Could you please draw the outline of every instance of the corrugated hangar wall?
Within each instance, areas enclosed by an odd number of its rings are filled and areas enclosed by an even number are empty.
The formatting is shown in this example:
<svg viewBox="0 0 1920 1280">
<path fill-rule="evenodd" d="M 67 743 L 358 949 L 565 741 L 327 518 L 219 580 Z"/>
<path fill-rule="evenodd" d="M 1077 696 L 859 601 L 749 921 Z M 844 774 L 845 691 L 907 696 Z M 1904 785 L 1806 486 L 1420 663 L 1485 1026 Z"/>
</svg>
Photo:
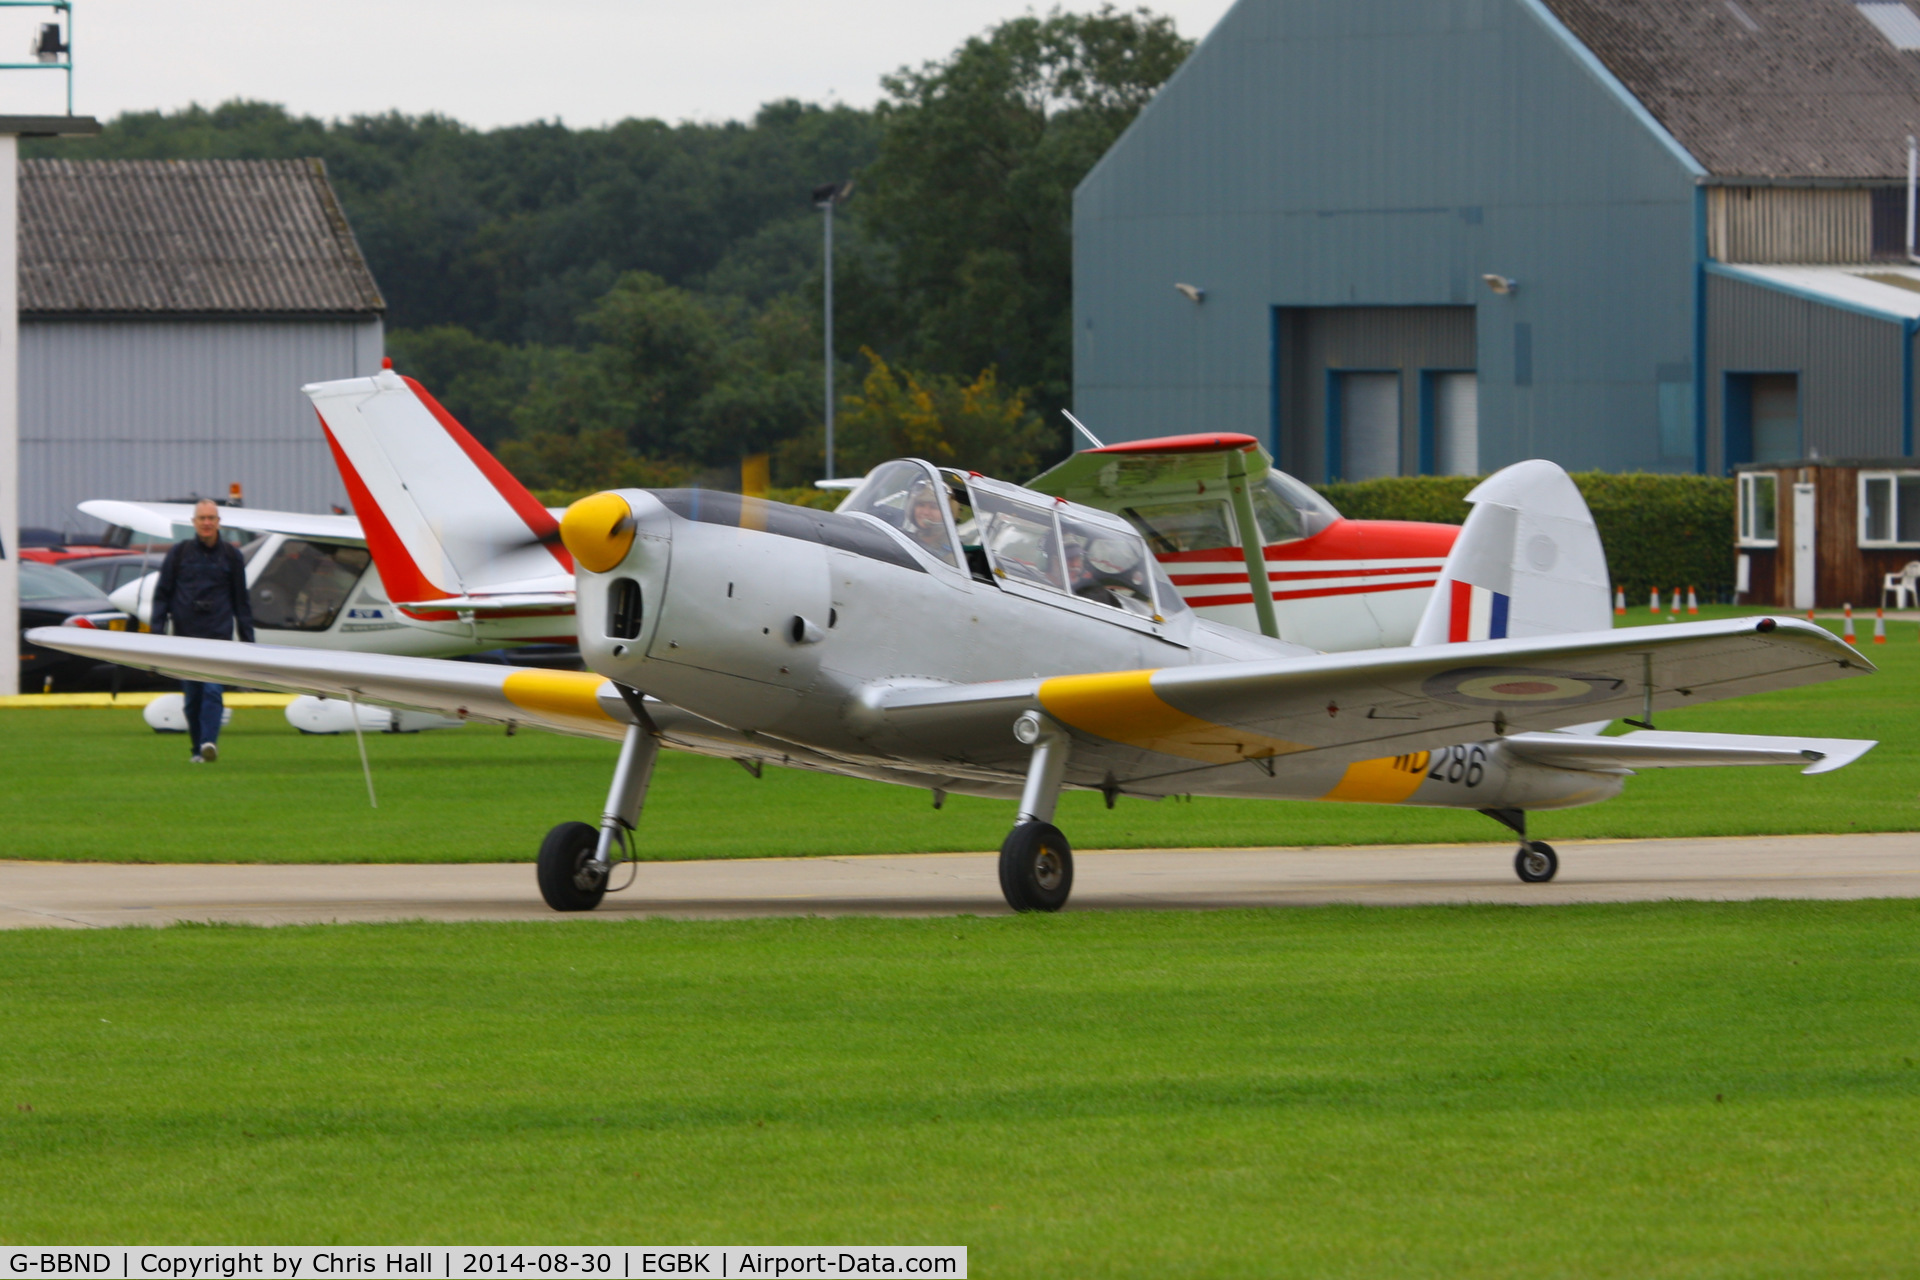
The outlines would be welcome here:
<svg viewBox="0 0 1920 1280">
<path fill-rule="evenodd" d="M 225 497 L 230 483 L 241 482 L 248 506 L 321 512 L 347 498 L 310 403 L 298 388 L 305 383 L 377 372 L 383 350 L 383 325 L 378 317 L 289 319 L 46 320 L 24 315 L 20 326 L 21 524 L 67 531 L 97 531 L 100 526 L 74 509 L 86 498 L 157 500 L 196 495 Z"/>
<path fill-rule="evenodd" d="M 1726 467 L 1729 380 L 1735 376 L 1784 372 L 1798 375 L 1802 457 L 1891 457 L 1903 453 L 1903 363 L 1902 345 L 1911 341 L 1901 320 L 1877 318 L 1742 281 L 1712 274 L 1708 287 L 1707 397 L 1710 471 L 1717 473 Z"/>
<path fill-rule="evenodd" d="M 1472 307 L 1475 317 L 1481 470 L 1540 455 L 1574 468 L 1693 470 L 1698 245 L 1702 214 L 1693 165 L 1534 0 L 1241 0 L 1079 187 L 1075 201 L 1075 408 L 1103 438 L 1125 439 L 1196 430 L 1246 430 L 1314 480 L 1327 424 L 1288 406 L 1278 375 L 1275 309 L 1341 307 Z M 1480 279 L 1489 272 L 1518 280 L 1517 292 L 1495 295 Z M 1197 306 L 1173 290 L 1178 281 L 1207 291 Z M 1661 432 L 1662 409 L 1686 419 Z M 1403 404 L 1418 395 L 1408 369 Z"/>
</svg>

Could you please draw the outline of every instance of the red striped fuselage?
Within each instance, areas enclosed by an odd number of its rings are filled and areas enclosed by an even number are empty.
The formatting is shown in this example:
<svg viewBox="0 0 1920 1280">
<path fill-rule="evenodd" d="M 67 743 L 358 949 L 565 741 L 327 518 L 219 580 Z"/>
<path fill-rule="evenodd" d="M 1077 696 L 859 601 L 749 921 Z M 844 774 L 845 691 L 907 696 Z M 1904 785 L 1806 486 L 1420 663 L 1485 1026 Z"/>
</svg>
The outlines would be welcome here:
<svg viewBox="0 0 1920 1280">
<path fill-rule="evenodd" d="M 1398 521 L 1338 520 L 1315 536 L 1265 547 L 1264 557 L 1282 638 L 1329 651 L 1407 644 L 1459 531 L 1458 526 Z M 1246 560 L 1238 547 L 1162 554 L 1158 557 L 1185 601 L 1205 618 L 1257 630 Z"/>
</svg>

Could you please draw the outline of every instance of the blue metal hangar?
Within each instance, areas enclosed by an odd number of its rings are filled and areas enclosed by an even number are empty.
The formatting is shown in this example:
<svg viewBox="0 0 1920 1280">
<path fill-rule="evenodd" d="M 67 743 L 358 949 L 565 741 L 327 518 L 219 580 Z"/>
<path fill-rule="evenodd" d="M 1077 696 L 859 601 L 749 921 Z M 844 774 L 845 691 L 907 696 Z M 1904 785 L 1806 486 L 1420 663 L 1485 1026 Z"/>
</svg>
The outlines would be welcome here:
<svg viewBox="0 0 1920 1280">
<path fill-rule="evenodd" d="M 28 160 L 19 171 L 20 523 L 60 531 L 97 533 L 99 525 L 74 510 L 86 498 L 168 499 L 195 495 L 225 497 L 237 482 L 251 506 L 318 511 L 348 500 L 301 384 L 376 372 L 383 352 L 384 303 L 319 160 Z"/>
<path fill-rule="evenodd" d="M 1907 3 L 1840 0 L 1240 0 L 1079 186 L 1074 201 L 1075 406 L 1096 431 L 1120 440 L 1201 429 L 1246 431 L 1268 441 L 1283 468 L 1310 480 L 1486 471 L 1535 455 L 1578 469 L 1724 473 L 1741 464 L 1818 457 L 1913 456 L 1920 293 L 1909 180 L 1909 134 L 1920 134 L 1920 16 Z"/>
</svg>

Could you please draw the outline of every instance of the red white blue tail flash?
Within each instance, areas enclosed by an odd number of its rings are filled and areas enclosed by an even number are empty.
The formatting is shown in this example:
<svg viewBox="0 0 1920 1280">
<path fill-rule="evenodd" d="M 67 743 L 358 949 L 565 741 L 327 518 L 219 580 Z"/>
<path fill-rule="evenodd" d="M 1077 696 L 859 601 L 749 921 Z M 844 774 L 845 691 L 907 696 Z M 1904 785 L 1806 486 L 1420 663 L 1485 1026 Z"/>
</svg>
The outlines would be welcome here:
<svg viewBox="0 0 1920 1280">
<path fill-rule="evenodd" d="M 1474 586 L 1464 581 L 1453 581 L 1446 584 L 1449 615 L 1447 641 L 1452 642 L 1506 638 L 1508 631 L 1510 596 L 1487 588 Z"/>
<path fill-rule="evenodd" d="M 1482 482 L 1466 498 L 1473 507 L 1439 575 L 1439 583 L 1413 636 L 1415 645 L 1536 637 L 1607 630 L 1611 627 L 1610 590 L 1604 552 L 1586 505 L 1569 476 L 1553 462 L 1534 460 L 1512 465 Z"/>
</svg>

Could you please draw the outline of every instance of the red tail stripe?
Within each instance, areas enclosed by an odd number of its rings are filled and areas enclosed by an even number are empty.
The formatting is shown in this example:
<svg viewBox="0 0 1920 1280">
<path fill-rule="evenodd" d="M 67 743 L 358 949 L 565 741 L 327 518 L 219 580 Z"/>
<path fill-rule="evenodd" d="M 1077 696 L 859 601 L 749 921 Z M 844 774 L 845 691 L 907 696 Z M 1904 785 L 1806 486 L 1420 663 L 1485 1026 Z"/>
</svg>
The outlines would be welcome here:
<svg viewBox="0 0 1920 1280">
<path fill-rule="evenodd" d="M 447 597 L 451 594 L 430 582 L 416 563 L 338 443 L 324 419 L 320 417 L 321 425 L 376 565 L 390 598 L 421 600 Z"/>
<path fill-rule="evenodd" d="M 435 417 L 450 436 L 526 524 L 530 531 L 541 540 L 556 560 L 567 572 L 572 573 L 575 567 L 570 555 L 560 542 L 557 521 L 496 458 L 465 429 L 417 380 L 402 375 L 403 380 Z"/>
<path fill-rule="evenodd" d="M 1449 642 L 1465 642 L 1469 637 L 1471 614 L 1472 586 L 1467 582 L 1455 580 L 1450 583 Z"/>
</svg>

